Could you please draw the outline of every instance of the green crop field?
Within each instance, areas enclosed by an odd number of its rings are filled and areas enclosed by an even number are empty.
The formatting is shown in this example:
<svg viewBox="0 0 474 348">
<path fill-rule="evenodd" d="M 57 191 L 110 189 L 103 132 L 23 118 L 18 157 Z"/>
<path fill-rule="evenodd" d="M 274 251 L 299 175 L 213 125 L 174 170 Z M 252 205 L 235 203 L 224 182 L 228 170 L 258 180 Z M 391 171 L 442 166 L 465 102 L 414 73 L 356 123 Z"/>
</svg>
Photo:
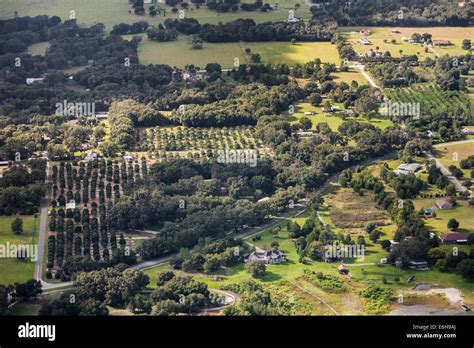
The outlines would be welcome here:
<svg viewBox="0 0 474 348">
<path fill-rule="evenodd" d="M 34 228 L 34 216 L 20 216 L 23 220 L 23 234 L 17 235 L 11 232 L 11 223 L 17 216 L 2 216 L 0 219 L 0 245 L 5 246 L 7 242 L 11 244 L 20 245 L 25 245 L 36 244 L 39 231 L 39 218 L 36 219 L 36 232 L 33 236 Z M 12 284 L 15 282 L 23 282 L 33 277 L 35 263 L 30 260 L 4 259 L 0 259 L 0 284 Z"/>
<path fill-rule="evenodd" d="M 387 89 L 385 90 L 388 97 L 393 101 L 397 102 L 420 103 L 420 115 L 428 115 L 444 111 L 450 113 L 454 113 L 460 106 L 466 110 L 472 108 L 468 94 L 463 92 L 449 92 L 443 91 L 438 85 L 421 85 L 412 87 L 400 89 Z"/>
<path fill-rule="evenodd" d="M 291 66 L 297 64 L 302 64 L 315 59 L 318 58 L 324 63 L 332 63 L 339 65 L 341 61 L 336 46 L 328 42 L 305 42 L 293 44 L 285 42 L 245 42 L 245 47 L 250 48 L 252 53 L 257 53 L 261 55 L 263 63 L 283 64 L 283 63 Z"/>
<path fill-rule="evenodd" d="M 161 4 L 157 5 L 167 9 L 166 16 L 160 15 L 153 18 L 148 15 L 142 16 L 133 15 L 128 13 L 129 7 L 127 0 L 14 0 L 3 0 L 0 9 L 0 19 L 12 18 L 17 10 L 19 16 L 33 16 L 46 14 L 51 15 L 56 15 L 65 20 L 70 18 L 70 11 L 74 11 L 79 24 L 90 25 L 97 23 L 104 23 L 109 31 L 114 25 L 122 22 L 127 23 L 131 23 L 142 20 L 147 21 L 152 25 L 156 25 L 163 22 L 168 18 L 178 18 L 179 13 L 171 13 L 171 7 Z M 311 16 L 308 6 L 301 0 L 285 0 L 269 3 L 272 5 L 278 4 L 278 9 L 267 13 L 259 11 L 249 12 L 245 12 L 241 11 L 225 13 L 219 13 L 209 10 L 204 6 L 198 9 L 194 5 L 190 3 L 189 10 L 185 12 L 185 16 L 195 18 L 201 22 L 215 24 L 235 20 L 243 17 L 253 19 L 258 22 L 286 20 L 289 15 L 289 10 L 294 9 L 295 4 L 300 4 L 301 8 L 295 11 L 295 16 L 304 19 L 309 19 Z M 248 0 L 242 2 L 254 2 Z"/>
</svg>

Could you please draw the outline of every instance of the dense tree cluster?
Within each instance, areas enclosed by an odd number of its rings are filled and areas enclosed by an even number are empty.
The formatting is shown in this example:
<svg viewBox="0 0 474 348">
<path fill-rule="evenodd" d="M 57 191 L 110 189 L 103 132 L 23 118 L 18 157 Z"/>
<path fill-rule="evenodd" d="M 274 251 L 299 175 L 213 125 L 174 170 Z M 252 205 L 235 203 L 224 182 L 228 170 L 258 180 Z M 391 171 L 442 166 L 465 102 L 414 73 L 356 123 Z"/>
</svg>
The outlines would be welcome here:
<svg viewBox="0 0 474 348">
<path fill-rule="evenodd" d="M 280 316 L 289 315 L 291 311 L 291 304 L 287 301 L 275 298 L 269 291 L 265 290 L 263 286 L 253 281 L 246 281 L 239 284 L 233 284 L 223 287 L 223 289 L 232 291 L 238 293 L 240 297 L 238 304 L 228 307 L 224 309 L 224 314 L 230 316 Z"/>
<path fill-rule="evenodd" d="M 237 86 L 225 99 L 216 102 L 203 105 L 197 105 L 195 104 L 187 105 L 173 112 L 171 118 L 184 125 L 193 127 L 228 126 L 233 126 L 245 124 L 255 124 L 261 116 L 275 114 L 288 110 L 289 105 L 300 98 L 302 94 L 301 90 L 294 82 L 287 85 L 281 85 L 273 87 L 269 87 L 259 84 L 254 84 Z"/>
<path fill-rule="evenodd" d="M 379 1 L 363 0 L 350 1 L 344 0 L 337 0 L 328 2 L 323 0 L 314 0 L 312 1 L 319 6 L 312 6 L 311 10 L 313 18 L 321 20 L 327 19 L 334 20 L 341 26 L 415 26 L 468 26 L 472 25 L 473 11 L 472 3 L 467 2 L 464 7 L 459 7 L 457 2 L 453 2 L 444 0 L 419 0 L 415 1 L 411 0 L 383 0 Z"/>
<path fill-rule="evenodd" d="M 150 296 L 150 301 L 152 305 L 151 314 L 160 316 L 171 315 L 176 315 L 180 313 L 184 313 L 188 314 L 210 306 L 220 306 L 220 300 L 218 296 L 209 291 L 206 284 L 198 281 L 189 276 L 178 276 L 171 272 L 158 273 L 158 286 Z"/>
<path fill-rule="evenodd" d="M 20 165 L 15 165 L 4 172 L 4 176 L 0 180 L 0 215 L 22 214 L 27 215 L 38 212 L 41 200 L 44 197 L 46 190 L 44 183 L 46 172 L 46 162 L 43 160 L 34 160 L 29 162 L 30 171 L 26 166 Z"/>
<path fill-rule="evenodd" d="M 78 273 L 74 279 L 72 291 L 64 293 L 60 298 L 46 301 L 40 310 L 40 315 L 60 316 L 61 315 L 74 315 L 97 316 L 108 315 L 108 311 L 107 306 L 121 306 L 126 305 L 141 291 L 149 284 L 149 277 L 140 271 L 132 269 L 126 269 L 126 265 L 118 265 L 112 268 L 109 268 L 96 271 Z M 73 295 L 74 301 L 70 300 Z"/>
</svg>

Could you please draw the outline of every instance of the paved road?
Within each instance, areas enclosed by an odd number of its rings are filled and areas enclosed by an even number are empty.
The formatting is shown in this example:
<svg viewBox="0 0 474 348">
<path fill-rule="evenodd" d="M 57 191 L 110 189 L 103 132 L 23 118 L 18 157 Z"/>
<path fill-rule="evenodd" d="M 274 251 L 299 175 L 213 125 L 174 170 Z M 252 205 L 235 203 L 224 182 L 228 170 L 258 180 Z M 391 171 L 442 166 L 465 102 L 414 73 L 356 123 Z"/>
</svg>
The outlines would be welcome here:
<svg viewBox="0 0 474 348">
<path fill-rule="evenodd" d="M 47 231 L 47 223 L 48 201 L 49 203 L 48 196 L 48 190 L 49 192 L 48 186 L 49 178 L 48 180 L 49 172 L 49 161 L 47 161 L 46 170 L 46 176 L 45 181 L 46 189 L 46 193 L 45 197 L 41 200 L 40 211 L 40 227 L 38 239 L 38 255 L 35 266 L 34 273 L 34 278 L 37 280 L 41 280 L 42 272 L 42 266 L 43 258 L 45 254 L 44 250 L 45 248 L 44 242 Z"/>
<path fill-rule="evenodd" d="M 382 91 L 382 90 L 375 82 L 372 78 L 365 70 L 365 66 L 361 64 L 357 63 L 355 63 L 353 67 L 359 70 L 364 77 L 369 83 L 372 87 L 378 89 Z"/>
<path fill-rule="evenodd" d="M 455 186 L 456 190 L 460 192 L 469 191 L 471 194 L 472 197 L 472 192 L 467 189 L 466 187 L 461 184 L 457 178 L 453 176 L 445 166 L 436 158 L 431 154 L 424 151 L 424 155 L 429 159 L 435 162 L 436 166 L 440 169 L 441 173 Z"/>
</svg>

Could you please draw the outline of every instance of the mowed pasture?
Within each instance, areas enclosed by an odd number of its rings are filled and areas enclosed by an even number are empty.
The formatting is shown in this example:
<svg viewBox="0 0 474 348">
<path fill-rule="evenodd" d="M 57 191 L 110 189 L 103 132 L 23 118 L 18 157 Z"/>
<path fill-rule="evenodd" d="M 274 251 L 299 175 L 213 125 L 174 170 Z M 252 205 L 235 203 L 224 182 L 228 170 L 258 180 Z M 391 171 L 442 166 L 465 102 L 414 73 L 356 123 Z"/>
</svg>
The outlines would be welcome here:
<svg viewBox="0 0 474 348">
<path fill-rule="evenodd" d="M 36 219 L 36 230 L 34 226 L 35 220 L 34 216 L 19 216 L 23 221 L 23 233 L 16 235 L 11 230 L 11 223 L 17 216 L 2 216 L 0 219 L 0 245 L 6 248 L 8 242 L 11 245 L 27 245 L 36 244 L 39 231 L 39 218 Z M 35 262 L 30 259 L 20 260 L 13 258 L 2 258 L 0 260 L 0 284 L 5 285 L 12 284 L 16 282 L 23 282 L 33 278 Z"/>
<path fill-rule="evenodd" d="M 174 67 L 183 68 L 187 65 L 192 64 L 204 69 L 208 63 L 218 63 L 224 68 L 233 68 L 235 59 L 238 58 L 241 65 L 245 63 L 245 55 L 239 43 L 207 43 L 205 42 L 202 49 L 192 49 L 190 37 L 186 36 L 180 35 L 176 41 L 166 42 L 158 42 L 149 40 L 145 34 L 141 34 L 142 40 L 139 46 L 138 51 L 140 63 L 147 65 L 150 64 L 165 64 Z M 132 35 L 125 35 L 124 38 L 131 39 Z"/>
<path fill-rule="evenodd" d="M 336 46 L 326 42 L 304 42 L 293 44 L 289 42 L 246 42 L 241 44 L 237 42 L 219 43 L 209 43 L 205 42 L 202 49 L 192 49 L 190 36 L 180 35 L 176 41 L 160 42 L 149 40 L 145 34 L 140 34 L 142 40 L 138 49 L 139 59 L 142 64 L 163 64 L 183 68 L 190 63 L 203 68 L 209 63 L 217 63 L 228 69 L 235 67 L 236 59 L 240 65 L 250 62 L 250 54 L 256 53 L 260 54 L 262 63 L 285 64 L 292 66 L 305 63 L 318 58 L 324 63 L 340 64 L 340 60 Z M 347 81 L 352 77 L 360 83 L 366 81 L 361 74 L 355 72 L 338 73 L 337 80 Z M 134 35 L 123 35 L 124 38 L 130 40 Z M 251 52 L 247 55 L 243 48 L 250 48 Z"/>
<path fill-rule="evenodd" d="M 0 9 L 0 19 L 12 18 L 17 10 L 19 16 L 33 16 L 46 14 L 51 16 L 56 15 L 65 20 L 70 18 L 71 10 L 75 13 L 78 23 L 82 25 L 91 25 L 102 22 L 110 31 L 115 24 L 122 23 L 132 23 L 138 21 L 146 21 L 153 25 L 157 25 L 169 18 L 178 18 L 179 12 L 175 13 L 171 12 L 172 7 L 162 4 L 154 5 L 166 9 L 166 16 L 162 14 L 155 17 L 148 16 L 148 10 L 145 16 L 139 16 L 128 13 L 129 5 L 127 0 L 8 0 L 3 0 Z M 295 11 L 295 16 L 304 19 L 309 19 L 311 15 L 309 8 L 302 0 L 283 0 L 271 2 L 270 5 L 278 4 L 278 8 L 270 12 L 263 12 L 259 11 L 247 12 L 242 11 L 223 13 L 209 10 L 206 6 L 201 6 L 198 10 L 190 1 L 188 10 L 184 12 L 184 16 L 198 19 L 200 23 L 207 23 L 216 24 L 235 20 L 241 18 L 249 18 L 258 23 L 269 21 L 282 21 L 288 19 L 290 10 L 294 10 L 295 4 L 301 4 L 300 8 Z M 255 2 L 252 0 L 244 0 L 240 2 Z M 150 5 L 145 5 L 146 10 Z"/>
<path fill-rule="evenodd" d="M 427 199 L 418 198 L 413 200 L 416 210 L 424 209 L 432 207 L 436 208 L 436 218 L 429 218 L 425 220 L 426 225 L 430 228 L 432 232 L 436 233 L 438 236 L 449 232 L 447 224 L 450 219 L 456 219 L 460 225 L 457 232 L 463 232 L 474 233 L 474 219 L 471 217 L 474 216 L 474 206 L 470 205 L 467 201 L 457 200 L 457 206 L 452 209 L 444 210 L 437 208 L 435 198 L 425 198 Z M 439 198 L 443 200 L 447 198 Z"/>
<path fill-rule="evenodd" d="M 460 161 L 474 155 L 474 141 L 468 143 L 454 144 L 450 145 L 446 144 L 447 145 L 442 144 L 435 146 L 435 155 L 443 165 L 447 168 L 451 165 L 455 165 L 464 172 L 464 178 L 470 178 L 471 169 L 464 169 L 460 168 Z"/>
<path fill-rule="evenodd" d="M 463 39 L 472 38 L 474 35 L 474 28 L 461 28 L 457 27 L 451 28 L 446 27 L 436 28 L 432 27 L 422 28 L 402 28 L 380 27 L 368 27 L 373 33 L 366 38 L 371 41 L 372 45 L 362 45 L 357 41 L 365 36 L 359 33 L 362 27 L 344 27 L 339 29 L 345 33 L 349 42 L 353 44 L 354 50 L 359 54 L 367 54 L 372 48 L 375 52 L 377 46 L 380 52 L 390 51 L 392 57 L 401 57 L 400 50 L 402 50 L 402 55 L 417 55 L 420 60 L 424 60 L 428 57 L 435 59 L 437 53 L 441 55 L 463 55 L 469 52 L 462 49 L 461 43 Z M 441 47 L 437 46 L 425 53 L 425 47 L 421 44 L 415 44 L 402 41 L 403 37 L 411 38 L 413 33 L 420 33 L 418 34 L 428 33 L 432 34 L 434 40 L 450 40 L 455 45 L 451 46 Z M 396 40 L 396 43 L 391 43 L 392 38 Z M 399 33 L 391 32 L 395 28 Z"/>
<path fill-rule="evenodd" d="M 301 42 L 293 44 L 290 42 L 245 42 L 244 46 L 251 49 L 251 53 L 256 53 L 260 54 L 263 63 L 282 64 L 293 66 L 297 64 L 303 64 L 318 58 L 324 63 L 331 63 L 339 65 L 341 61 L 337 49 L 337 47 L 329 42 Z"/>
</svg>

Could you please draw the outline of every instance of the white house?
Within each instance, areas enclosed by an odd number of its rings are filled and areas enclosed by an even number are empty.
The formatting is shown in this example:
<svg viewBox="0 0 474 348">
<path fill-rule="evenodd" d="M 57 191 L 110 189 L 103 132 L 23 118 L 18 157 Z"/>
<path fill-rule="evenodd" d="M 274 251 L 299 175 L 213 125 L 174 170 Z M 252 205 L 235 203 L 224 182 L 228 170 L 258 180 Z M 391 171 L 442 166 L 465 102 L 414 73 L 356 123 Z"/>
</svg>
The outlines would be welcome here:
<svg viewBox="0 0 474 348">
<path fill-rule="evenodd" d="M 91 152 L 89 153 L 88 153 L 84 159 L 84 160 L 88 162 L 94 160 L 98 158 L 98 154 L 95 152 Z"/>
<path fill-rule="evenodd" d="M 398 175 L 408 175 L 408 174 L 417 172 L 421 167 L 421 165 L 417 163 L 411 163 L 409 164 L 402 164 L 398 166 L 396 170 L 394 170 L 394 173 Z"/>
<path fill-rule="evenodd" d="M 40 82 L 44 80 L 44 78 L 28 78 L 27 77 L 26 82 L 27 85 L 31 85 L 35 82 Z"/>
<path fill-rule="evenodd" d="M 266 250 L 258 248 L 256 248 L 256 250 L 245 259 L 245 262 L 254 261 L 262 261 L 266 264 L 274 264 L 281 263 L 286 261 L 286 257 L 282 251 L 276 250 Z"/>
</svg>

